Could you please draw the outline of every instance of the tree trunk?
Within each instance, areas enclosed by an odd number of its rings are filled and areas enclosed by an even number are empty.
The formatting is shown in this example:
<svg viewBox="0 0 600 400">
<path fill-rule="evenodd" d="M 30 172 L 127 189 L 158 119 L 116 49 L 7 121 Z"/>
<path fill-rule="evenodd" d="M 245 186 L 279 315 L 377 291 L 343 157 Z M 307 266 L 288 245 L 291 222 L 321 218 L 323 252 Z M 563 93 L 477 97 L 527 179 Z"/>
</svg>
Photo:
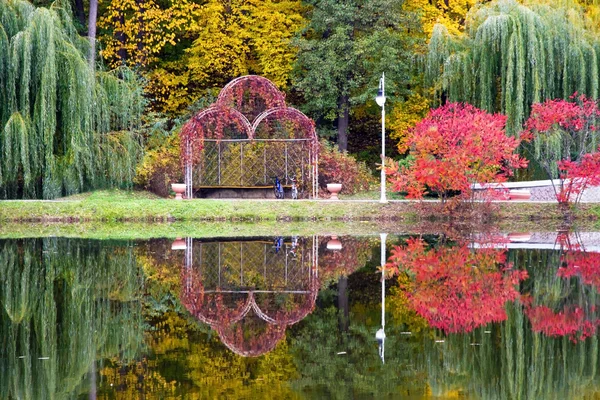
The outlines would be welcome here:
<svg viewBox="0 0 600 400">
<path fill-rule="evenodd" d="M 84 6 L 83 0 L 74 0 L 74 12 L 78 22 L 80 23 L 82 27 L 86 27 L 86 22 Z"/>
<path fill-rule="evenodd" d="M 348 95 L 340 95 L 338 106 L 339 104 L 338 128 L 338 147 L 340 151 L 347 151 L 348 139 L 349 115 L 349 99 Z"/>
<path fill-rule="evenodd" d="M 114 34 L 115 39 L 120 43 L 120 47 L 117 52 L 117 54 L 122 64 L 125 65 L 128 55 L 125 45 L 125 35 L 122 31 L 115 29 Z M 115 25 L 116 27 L 117 25 L 124 26 L 125 21 L 123 13 L 118 13 L 120 14 L 114 17 Z"/>
<path fill-rule="evenodd" d="M 348 286 L 348 278 L 345 276 L 341 276 L 338 281 L 338 308 L 340 312 L 339 321 L 339 327 L 341 332 L 347 332 L 349 328 L 349 309 Z"/>
<path fill-rule="evenodd" d="M 145 13 L 145 0 L 136 0 L 136 4 L 138 5 L 138 18 L 139 28 L 137 36 L 137 45 L 138 53 L 137 64 L 143 66 L 146 64 L 147 55 L 146 54 L 146 50 L 144 44 L 145 34 L 146 36 L 144 19 Z"/>
<path fill-rule="evenodd" d="M 92 70 L 95 68 L 96 52 L 96 26 L 97 18 L 98 0 L 90 0 L 90 4 L 88 24 L 88 37 L 90 41 L 90 46 L 88 60 L 90 67 Z"/>
</svg>

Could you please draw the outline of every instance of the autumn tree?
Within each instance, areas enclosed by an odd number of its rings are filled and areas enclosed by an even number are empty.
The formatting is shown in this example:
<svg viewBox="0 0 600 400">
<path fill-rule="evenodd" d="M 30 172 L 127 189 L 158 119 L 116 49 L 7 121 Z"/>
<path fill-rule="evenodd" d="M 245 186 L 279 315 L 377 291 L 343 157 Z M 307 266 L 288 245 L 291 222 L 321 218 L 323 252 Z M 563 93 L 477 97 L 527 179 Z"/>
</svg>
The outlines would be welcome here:
<svg viewBox="0 0 600 400">
<path fill-rule="evenodd" d="M 558 5 L 554 2 L 540 0 L 521 3 L 516 0 L 495 0 L 476 7 L 469 15 L 467 27 L 464 35 L 454 35 L 442 24 L 435 25 L 429 45 L 426 70 L 427 81 L 435 88 L 435 102 L 451 101 L 467 102 L 489 112 L 500 112 L 507 115 L 507 131 L 511 136 L 519 133 L 522 124 L 528 116 L 531 105 L 548 99 L 561 98 L 566 99 L 576 91 L 596 99 L 599 94 L 599 81 L 598 52 L 600 45 L 599 36 L 589 29 L 583 8 L 573 1 L 562 2 Z"/>
<path fill-rule="evenodd" d="M 428 116 L 411 129 L 406 141 L 401 145 L 404 151 L 409 150 L 414 159 L 410 165 L 401 167 L 394 162 L 387 172 L 395 191 L 407 192 L 409 198 L 419 198 L 428 193 L 438 194 L 443 201 L 454 191 L 459 191 L 466 195 L 471 194 L 473 184 L 504 180 L 512 174 L 512 169 L 526 166 L 526 161 L 514 153 L 520 143 L 518 139 L 506 136 L 505 129 L 506 118 L 498 114 L 489 114 L 468 104 L 451 103 L 430 112 Z"/>
<path fill-rule="evenodd" d="M 410 69 L 411 57 L 418 42 L 408 31 L 418 31 L 419 26 L 402 8 L 402 1 L 396 0 L 350 0 L 342 2 L 331 0 L 318 1 L 311 0 L 310 21 L 297 44 L 300 50 L 295 70 L 295 87 L 305 99 L 304 110 L 323 125 L 330 121 L 336 124 L 339 150 L 347 150 L 349 121 L 352 107 L 369 102 L 375 104 L 373 100 L 382 71 L 386 73 L 386 94 L 394 98 L 408 94 L 407 85 L 411 80 Z"/>
<path fill-rule="evenodd" d="M 451 34 L 456 35 L 460 34 L 464 29 L 467 13 L 476 3 L 478 0 L 406 0 L 404 6 L 406 10 L 417 13 L 420 17 L 423 28 L 423 32 L 428 39 L 431 35 L 435 24 L 441 24 L 445 26 Z"/>
<path fill-rule="evenodd" d="M 412 35 L 421 35 L 428 43 L 433 31 L 433 27 L 437 24 L 443 25 L 452 35 L 460 35 L 464 30 L 468 12 L 475 4 L 477 0 L 406 0 L 403 7 L 406 11 L 414 13 L 420 17 L 422 32 L 411 32 Z M 403 141 L 409 129 L 415 126 L 417 122 L 426 116 L 432 104 L 431 91 L 423 82 L 421 76 L 417 75 L 418 81 L 409 96 L 397 102 L 390 114 L 388 127 L 390 138 L 399 142 Z"/>
<path fill-rule="evenodd" d="M 199 21 L 204 21 L 192 27 L 197 36 L 189 50 L 189 65 L 192 76 L 200 85 L 207 87 L 219 87 L 236 77 L 249 74 L 256 74 L 266 77 L 281 88 L 286 88 L 297 50 L 291 45 L 291 39 L 305 22 L 302 14 L 304 10 L 300 0 L 268 1 L 256 0 L 246 1 L 236 0 L 230 1 L 210 0 L 200 8 Z"/>
<path fill-rule="evenodd" d="M 152 0 L 112 0 L 104 13 L 98 22 L 99 27 L 106 31 L 101 37 L 104 47 L 101 53 L 111 66 L 116 67 L 122 64 L 145 67 L 158 60 L 156 58 L 167 45 L 175 45 L 181 33 L 188 30 L 197 15 L 197 5 L 190 0 L 170 1 L 166 7 Z"/>
<path fill-rule="evenodd" d="M 532 142 L 533 146 L 533 158 L 538 161 L 551 178 L 556 178 L 558 174 L 557 163 L 562 160 L 579 161 L 585 154 L 594 152 L 598 146 L 600 134 L 598 133 L 600 118 L 600 109 L 597 102 L 583 95 L 574 94 L 569 100 L 549 100 L 542 103 L 533 104 L 531 115 L 525 124 L 522 134 L 523 138 Z"/>
<path fill-rule="evenodd" d="M 559 185 L 553 184 L 558 201 L 562 204 L 577 203 L 585 189 L 589 186 L 594 186 L 600 183 L 600 155 L 596 153 L 599 140 L 598 124 L 600 120 L 600 109 L 597 102 L 590 99 L 583 95 L 573 95 L 570 100 L 549 100 L 543 103 L 533 104 L 530 118 L 526 121 L 522 137 L 532 142 L 532 156 L 546 172 L 551 179 L 559 179 Z"/>
</svg>

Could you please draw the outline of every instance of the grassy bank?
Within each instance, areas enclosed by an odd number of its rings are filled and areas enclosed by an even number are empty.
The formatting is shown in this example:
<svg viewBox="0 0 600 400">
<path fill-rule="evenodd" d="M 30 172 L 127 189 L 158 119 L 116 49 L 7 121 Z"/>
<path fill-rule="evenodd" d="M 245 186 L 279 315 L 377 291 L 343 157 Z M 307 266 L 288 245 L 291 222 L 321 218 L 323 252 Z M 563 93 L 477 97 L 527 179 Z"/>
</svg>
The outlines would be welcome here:
<svg viewBox="0 0 600 400">
<path fill-rule="evenodd" d="M 125 222 L 191 222 L 195 221 L 212 222 L 238 221 L 253 222 L 301 221 L 365 221 L 414 223 L 429 218 L 439 218 L 439 204 L 435 202 L 421 203 L 402 201 L 395 201 L 385 204 L 381 204 L 375 201 L 347 201 L 237 200 L 222 200 L 214 199 L 179 201 L 158 198 L 145 192 L 101 191 L 88 194 L 52 201 L 0 201 L 0 223 L 61 222 L 102 222 L 106 223 Z M 556 204 L 549 203 L 515 202 L 495 203 L 494 220 L 502 222 L 554 221 L 561 222 L 564 216 L 559 212 Z M 596 219 L 598 214 L 598 205 L 582 204 L 575 215 L 580 220 Z M 464 219 L 465 215 L 458 215 L 457 219 Z"/>
</svg>

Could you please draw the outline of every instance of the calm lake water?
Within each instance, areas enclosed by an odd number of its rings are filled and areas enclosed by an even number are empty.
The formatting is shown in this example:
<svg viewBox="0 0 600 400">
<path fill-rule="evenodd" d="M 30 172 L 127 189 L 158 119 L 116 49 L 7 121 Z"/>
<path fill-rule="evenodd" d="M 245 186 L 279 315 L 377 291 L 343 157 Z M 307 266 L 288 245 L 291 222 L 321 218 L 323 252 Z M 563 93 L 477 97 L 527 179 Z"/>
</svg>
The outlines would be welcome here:
<svg viewBox="0 0 600 400">
<path fill-rule="evenodd" d="M 388 236 L 385 242 L 386 255 L 396 261 L 386 267 L 387 280 L 381 281 L 381 237 L 275 237 L 124 241 L 103 241 L 59 238 L 0 240 L 0 399 L 165 399 L 258 398 L 297 399 L 311 398 L 490 399 L 569 399 L 596 398 L 600 393 L 598 345 L 600 266 L 600 233 L 521 234 L 478 234 L 459 239 L 438 235 Z"/>
</svg>

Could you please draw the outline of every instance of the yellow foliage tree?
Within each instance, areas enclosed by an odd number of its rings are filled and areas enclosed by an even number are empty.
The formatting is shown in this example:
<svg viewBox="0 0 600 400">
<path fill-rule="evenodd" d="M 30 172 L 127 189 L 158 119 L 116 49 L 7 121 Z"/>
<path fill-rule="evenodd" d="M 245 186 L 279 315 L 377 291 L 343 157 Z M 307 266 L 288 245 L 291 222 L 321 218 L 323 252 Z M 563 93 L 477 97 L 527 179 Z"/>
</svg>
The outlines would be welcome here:
<svg viewBox="0 0 600 400">
<path fill-rule="evenodd" d="M 404 8 L 408 11 L 415 12 L 420 15 L 424 33 L 429 39 L 433 30 L 433 26 L 438 23 L 445 25 L 449 32 L 456 34 L 460 33 L 464 28 L 467 13 L 477 2 L 477 0 L 406 0 Z"/>
<path fill-rule="evenodd" d="M 189 67 L 196 83 L 204 87 L 212 87 L 221 86 L 232 78 L 250 73 L 264 76 L 280 87 L 285 87 L 297 52 L 290 42 L 293 36 L 304 25 L 303 8 L 300 0 L 210 0 L 200 8 L 198 23 L 192 28 L 197 37 L 189 51 Z"/>
<path fill-rule="evenodd" d="M 162 51 L 167 44 L 175 45 L 181 33 L 186 32 L 198 14 L 199 6 L 189 0 L 173 0 L 169 2 L 168 7 L 162 7 L 153 0 L 112 0 L 105 12 L 98 21 L 99 28 L 104 29 L 109 33 L 100 35 L 99 39 L 103 44 L 102 56 L 114 67 L 124 64 L 144 67 L 157 60 L 156 56 Z"/>
<path fill-rule="evenodd" d="M 426 116 L 430 106 L 429 99 L 416 92 L 415 92 L 404 101 L 397 104 L 392 111 L 389 120 L 390 137 L 398 142 L 397 146 L 400 153 L 404 153 L 406 150 L 405 140 L 408 130 L 416 125 L 416 123 Z"/>
</svg>

